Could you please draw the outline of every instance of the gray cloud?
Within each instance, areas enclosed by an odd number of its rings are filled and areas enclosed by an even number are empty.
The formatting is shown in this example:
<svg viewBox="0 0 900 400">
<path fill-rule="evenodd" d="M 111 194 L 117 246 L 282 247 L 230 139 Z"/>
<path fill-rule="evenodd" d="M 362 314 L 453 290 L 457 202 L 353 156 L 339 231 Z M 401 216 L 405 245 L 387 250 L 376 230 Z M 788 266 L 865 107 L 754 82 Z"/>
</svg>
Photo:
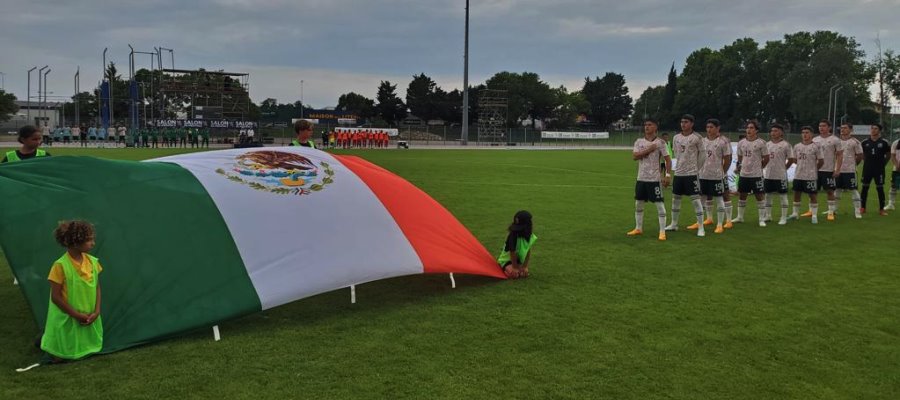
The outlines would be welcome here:
<svg viewBox="0 0 900 400">
<path fill-rule="evenodd" d="M 82 66 L 82 89 L 92 86 L 100 77 L 102 48 L 110 46 L 110 58 L 125 71 L 129 43 L 144 51 L 160 46 L 174 48 L 177 67 L 251 72 L 251 96 L 258 101 L 271 96 L 288 103 L 299 98 L 299 79 L 305 80 L 305 101 L 316 106 L 333 106 L 341 93 L 353 90 L 372 97 L 380 79 L 398 83 L 401 96 L 412 74 L 424 72 L 448 89 L 461 87 L 464 0 L 389 0 L 364 2 L 343 0 L 214 0 L 179 2 L 172 0 L 119 1 L 112 4 L 91 0 L 71 2 L 7 0 L 0 20 L 0 72 L 4 72 L 6 88 L 24 99 L 26 69 L 50 63 L 53 71 L 48 79 L 54 94 L 70 95 L 76 66 Z M 579 87 L 584 78 L 612 71 L 624 73 L 635 98 L 646 85 L 662 83 L 673 60 L 678 68 L 690 52 L 701 47 L 717 48 L 747 35 L 762 43 L 795 31 L 830 29 L 856 37 L 870 55 L 874 52 L 874 37 L 880 30 L 883 46 L 900 50 L 900 35 L 893 20 L 900 14 L 900 0 L 874 0 L 851 3 L 829 0 L 761 1 L 604 1 L 472 0 L 471 47 L 471 81 L 476 83 L 501 70 L 537 72 L 553 86 Z M 139 66 L 149 66 L 149 60 L 139 58 Z"/>
</svg>

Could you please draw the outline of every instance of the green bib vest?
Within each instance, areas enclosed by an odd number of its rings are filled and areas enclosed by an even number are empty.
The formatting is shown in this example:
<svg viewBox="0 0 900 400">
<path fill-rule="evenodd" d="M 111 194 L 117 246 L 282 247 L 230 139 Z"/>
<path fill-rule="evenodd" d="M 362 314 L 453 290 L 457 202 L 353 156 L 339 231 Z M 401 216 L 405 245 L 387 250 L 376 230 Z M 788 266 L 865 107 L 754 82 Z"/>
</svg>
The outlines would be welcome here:
<svg viewBox="0 0 900 400">
<path fill-rule="evenodd" d="M 10 151 L 6 153 L 7 162 L 14 162 L 21 161 L 16 152 L 17 151 Z M 36 151 L 36 156 L 34 157 L 44 157 L 46 156 L 46 152 L 44 150 L 38 149 Z"/>
<path fill-rule="evenodd" d="M 294 139 L 292 142 L 292 145 L 295 146 L 300 146 L 304 147 L 306 146 L 302 146 L 300 142 L 298 140 Z M 315 143 L 311 140 L 308 140 L 308 143 L 310 148 L 316 149 Z"/>
<path fill-rule="evenodd" d="M 522 264 L 526 258 L 530 249 L 537 239 L 536 235 L 532 234 L 528 241 L 523 238 L 517 238 L 516 251 L 518 260 L 518 264 Z M 502 266 L 511 261 L 510 252 L 505 250 L 505 244 L 497 260 L 498 264 Z"/>
<path fill-rule="evenodd" d="M 102 348 L 103 342 L 103 331 L 102 320 L 100 316 L 90 325 L 84 326 L 56 306 L 51 299 L 49 303 L 46 325 L 41 342 L 41 349 L 57 357 L 67 359 L 79 359 L 91 354 L 99 352 Z M 79 275 L 68 254 L 64 255 L 56 261 L 63 267 L 68 304 L 77 311 L 86 314 L 93 313 L 96 303 L 97 285 L 99 281 L 98 264 L 98 258 L 85 254 L 92 266 L 92 282 L 87 282 Z"/>
</svg>

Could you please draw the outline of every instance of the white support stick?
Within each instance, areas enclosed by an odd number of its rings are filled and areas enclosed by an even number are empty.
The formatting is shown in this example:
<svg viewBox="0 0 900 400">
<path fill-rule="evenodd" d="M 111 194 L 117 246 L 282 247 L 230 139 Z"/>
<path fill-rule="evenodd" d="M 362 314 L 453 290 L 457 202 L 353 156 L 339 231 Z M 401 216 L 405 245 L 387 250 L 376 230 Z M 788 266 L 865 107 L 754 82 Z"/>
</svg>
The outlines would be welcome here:
<svg viewBox="0 0 900 400">
<path fill-rule="evenodd" d="M 356 302 L 356 298 L 355 285 L 351 285 L 350 287 L 351 293 L 351 304 L 355 304 Z"/>
<path fill-rule="evenodd" d="M 453 273 L 450 273 L 449 276 L 450 276 L 451 284 L 452 288 L 456 289 L 456 284 L 455 279 Z"/>
<path fill-rule="evenodd" d="M 34 364 L 24 368 L 20 368 L 16 369 L 16 372 L 20 372 L 19 373 L 28 371 L 34 368 L 36 368 L 40 366 L 42 364 L 37 363 L 35 364 Z"/>
<path fill-rule="evenodd" d="M 17 277 L 16 279 L 14 276 L 14 280 L 13 285 L 18 285 Z"/>
<path fill-rule="evenodd" d="M 216 341 L 220 341 L 220 339 L 221 339 L 218 325 L 214 325 L 216 326 L 213 326 L 213 330 L 214 340 Z"/>
</svg>

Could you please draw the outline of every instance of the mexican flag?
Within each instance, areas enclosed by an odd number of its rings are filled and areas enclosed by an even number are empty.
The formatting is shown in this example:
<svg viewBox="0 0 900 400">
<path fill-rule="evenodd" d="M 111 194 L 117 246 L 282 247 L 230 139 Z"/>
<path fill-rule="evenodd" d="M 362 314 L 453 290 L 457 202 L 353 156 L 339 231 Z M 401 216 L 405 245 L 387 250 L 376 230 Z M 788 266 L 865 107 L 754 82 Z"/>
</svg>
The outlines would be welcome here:
<svg viewBox="0 0 900 400">
<path fill-rule="evenodd" d="M 86 157 L 54 157 L 0 165 L 0 243 L 39 326 L 44 326 L 49 298 L 48 272 L 54 260 L 64 252 L 51 235 L 60 220 L 85 219 L 95 224 L 98 243 L 92 252 L 102 264 L 104 352 L 110 352 L 184 332 L 328 291 L 385 278 L 421 273 L 463 273 L 505 278 L 492 256 L 453 215 L 428 195 L 400 177 L 358 157 L 334 155 L 302 147 L 228 150 L 181 155 L 140 162 L 109 160 Z"/>
</svg>

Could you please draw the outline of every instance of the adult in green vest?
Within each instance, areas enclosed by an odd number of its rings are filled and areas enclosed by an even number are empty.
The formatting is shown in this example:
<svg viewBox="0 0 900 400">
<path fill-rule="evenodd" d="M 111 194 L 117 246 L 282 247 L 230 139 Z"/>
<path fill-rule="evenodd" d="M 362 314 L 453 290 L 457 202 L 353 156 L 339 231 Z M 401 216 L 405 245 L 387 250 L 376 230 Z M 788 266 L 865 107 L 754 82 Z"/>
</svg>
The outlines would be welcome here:
<svg viewBox="0 0 900 400">
<path fill-rule="evenodd" d="M 296 135 L 296 137 L 289 146 L 298 146 L 307 147 L 315 149 L 316 147 L 311 137 L 313 132 L 313 127 L 312 123 L 306 120 L 299 120 L 294 123 L 293 127 Z"/>
<path fill-rule="evenodd" d="M 506 242 L 497 260 L 500 267 L 507 277 L 514 279 L 528 277 L 529 272 L 528 267 L 530 259 L 530 250 L 538 238 L 533 233 L 532 216 L 528 211 L 522 210 L 516 213 L 512 223 L 508 229 L 509 233 L 507 237 Z"/>
<path fill-rule="evenodd" d="M 18 134 L 18 140 L 23 146 L 18 150 L 10 151 L 6 153 L 0 163 L 5 163 L 21 161 L 37 157 L 46 157 L 51 155 L 47 152 L 39 148 L 43 139 L 42 132 L 35 127 L 30 125 L 26 125 L 19 129 Z"/>
<path fill-rule="evenodd" d="M 103 345 L 103 327 L 100 315 L 101 303 L 101 291 L 99 281 L 99 273 L 103 270 L 97 258 L 87 253 L 93 248 L 95 241 L 94 227 L 86 221 L 63 221 L 53 233 L 57 242 L 68 250 L 52 266 L 48 278 L 51 288 L 46 324 L 41 340 L 41 348 L 53 358 L 51 362 L 57 362 L 61 359 L 74 360 L 99 352 Z"/>
</svg>

